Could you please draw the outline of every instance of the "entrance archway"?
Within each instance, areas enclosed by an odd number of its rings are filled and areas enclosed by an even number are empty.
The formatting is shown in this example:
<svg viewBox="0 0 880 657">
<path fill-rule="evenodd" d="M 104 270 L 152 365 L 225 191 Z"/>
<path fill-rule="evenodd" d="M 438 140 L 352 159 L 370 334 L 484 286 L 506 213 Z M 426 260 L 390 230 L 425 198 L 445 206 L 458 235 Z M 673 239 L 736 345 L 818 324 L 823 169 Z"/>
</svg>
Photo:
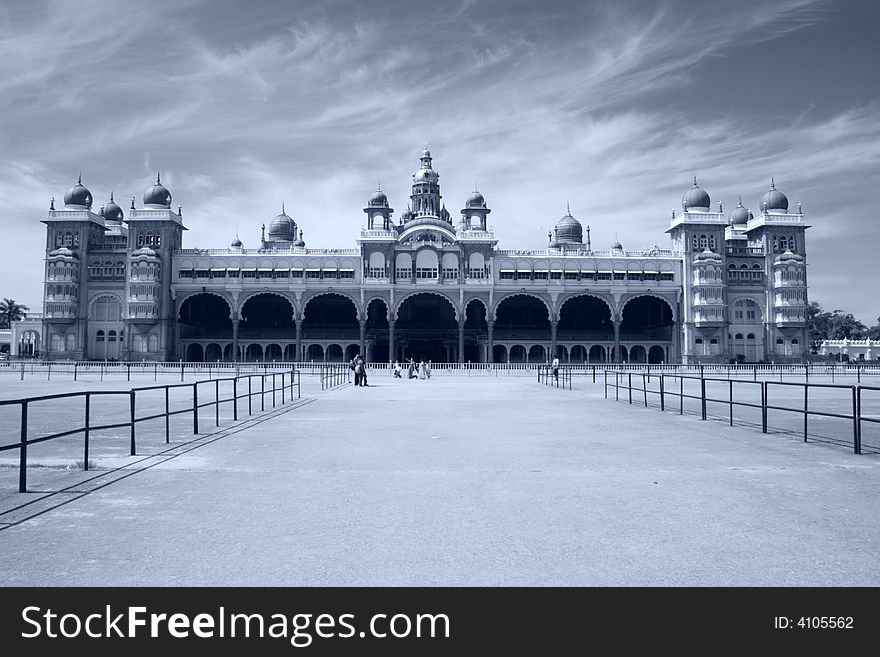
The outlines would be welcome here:
<svg viewBox="0 0 880 657">
<path fill-rule="evenodd" d="M 464 358 L 466 362 L 477 363 L 485 361 L 485 350 L 482 342 L 487 337 L 488 329 L 486 306 L 480 299 L 473 299 L 467 303 L 465 311 L 466 315 L 464 341 Z"/>
<path fill-rule="evenodd" d="M 588 295 L 580 295 L 568 299 L 564 302 L 560 310 L 560 317 L 557 328 L 557 340 L 613 340 L 613 324 L 611 316 L 611 310 L 607 303 L 599 298 Z"/>
<path fill-rule="evenodd" d="M 451 301 L 444 296 L 428 293 L 418 293 L 405 298 L 397 310 L 397 320 L 395 326 L 395 341 L 400 344 L 404 359 L 412 358 L 417 362 L 424 360 L 434 362 L 455 362 L 458 339 L 458 325 L 455 318 L 455 309 Z"/>
<path fill-rule="evenodd" d="M 389 329 L 387 305 L 384 300 L 376 298 L 371 300 L 367 306 L 367 315 L 365 328 L 367 341 L 373 346 L 368 347 L 368 361 L 384 363 L 389 362 Z"/>
<path fill-rule="evenodd" d="M 359 342 L 360 332 L 357 309 L 353 301 L 346 296 L 334 293 L 326 293 L 310 298 L 306 303 L 303 314 L 302 335 L 304 340 L 323 340 L 332 339 L 355 342 Z"/>
<path fill-rule="evenodd" d="M 668 302 L 657 297 L 651 296 L 638 296 L 627 301 L 623 308 L 620 329 L 620 340 L 637 341 L 672 341 L 673 315 L 672 309 Z"/>
<path fill-rule="evenodd" d="M 513 339 L 521 337 L 550 341 L 550 321 L 548 308 L 542 301 L 532 296 L 521 294 L 517 294 L 503 299 L 496 308 L 495 313 L 494 339 L 498 340 Z"/>
<path fill-rule="evenodd" d="M 194 344 L 189 344 L 186 350 L 186 362 L 203 362 L 204 356 L 202 345 L 197 343 L 192 343 Z"/>
<path fill-rule="evenodd" d="M 649 348 L 648 355 L 648 362 L 651 364 L 661 364 L 665 362 L 665 351 L 661 346 L 655 345 Z"/>
</svg>

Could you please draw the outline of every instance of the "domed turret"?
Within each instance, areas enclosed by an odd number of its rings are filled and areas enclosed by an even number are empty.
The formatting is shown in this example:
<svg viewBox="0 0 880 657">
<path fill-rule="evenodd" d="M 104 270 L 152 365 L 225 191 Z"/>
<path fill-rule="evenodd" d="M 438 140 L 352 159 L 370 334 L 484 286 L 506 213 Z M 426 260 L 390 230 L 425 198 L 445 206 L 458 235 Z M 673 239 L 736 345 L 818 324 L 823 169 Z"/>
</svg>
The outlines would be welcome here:
<svg viewBox="0 0 880 657">
<path fill-rule="evenodd" d="M 293 219 L 287 215 L 284 208 L 284 204 L 282 204 L 282 212 L 273 218 L 269 226 L 269 239 L 273 241 L 293 241 L 296 237 L 296 225 Z"/>
<path fill-rule="evenodd" d="M 475 188 L 473 192 L 469 196 L 466 202 L 466 208 L 485 208 L 486 204 L 485 200 L 482 194 Z"/>
<path fill-rule="evenodd" d="M 624 249 L 623 248 L 619 240 L 620 239 L 615 238 L 614 242 L 612 243 L 610 247 L 612 251 L 621 251 Z"/>
<path fill-rule="evenodd" d="M 69 207 L 73 209 L 79 209 L 83 208 L 90 209 L 92 204 L 92 196 L 90 191 L 81 184 L 81 174 L 77 183 L 66 192 L 64 198 L 65 207 Z"/>
<path fill-rule="evenodd" d="M 238 248 L 238 249 L 242 248 L 242 242 L 237 235 L 232 241 L 229 245 L 233 248 Z"/>
<path fill-rule="evenodd" d="M 567 214 L 558 221 L 555 227 L 555 241 L 561 244 L 566 243 L 575 243 L 579 244 L 583 242 L 583 230 L 581 224 L 570 213 L 570 209 L 567 207 Z"/>
<path fill-rule="evenodd" d="M 750 218 L 750 211 L 742 205 L 741 197 L 739 197 L 739 201 L 737 207 L 728 215 L 728 224 L 732 226 L 738 226 L 747 224 Z"/>
<path fill-rule="evenodd" d="M 167 209 L 171 207 L 172 196 L 168 189 L 161 184 L 160 178 L 160 174 L 157 173 L 157 180 L 155 184 L 144 193 L 143 201 L 146 208 L 159 209 Z"/>
<path fill-rule="evenodd" d="M 767 211 L 787 212 L 789 204 L 788 200 L 785 194 L 775 188 L 775 181 L 771 177 L 771 188 L 765 194 L 762 199 L 762 207 Z"/>
<path fill-rule="evenodd" d="M 802 256 L 794 253 L 790 250 L 786 250 L 785 252 L 779 255 L 774 259 L 774 263 L 781 264 L 800 263 L 804 260 Z"/>
<path fill-rule="evenodd" d="M 694 178 L 694 184 L 692 188 L 685 193 L 682 199 L 682 205 L 685 210 L 690 211 L 694 210 L 708 212 L 710 207 L 710 198 L 707 192 L 699 187 L 695 175 Z"/>
<path fill-rule="evenodd" d="M 377 187 L 377 190 L 373 192 L 369 200 L 368 205 L 374 207 L 388 207 L 388 200 L 386 195 L 381 189 L 381 187 Z"/>
<path fill-rule="evenodd" d="M 120 206 L 115 203 L 113 195 L 113 192 L 111 192 L 109 203 L 104 208 L 104 213 L 103 215 L 106 221 L 111 221 L 121 223 L 124 218 L 124 213 Z"/>
<path fill-rule="evenodd" d="M 293 247 L 303 248 L 305 247 L 305 243 L 303 239 L 303 232 L 301 228 L 299 231 L 299 236 L 293 243 Z"/>
<path fill-rule="evenodd" d="M 720 263 L 722 261 L 722 257 L 718 254 L 713 252 L 708 249 L 705 249 L 695 257 L 694 260 L 695 263 L 699 262 L 702 263 L 712 262 L 716 262 Z"/>
</svg>

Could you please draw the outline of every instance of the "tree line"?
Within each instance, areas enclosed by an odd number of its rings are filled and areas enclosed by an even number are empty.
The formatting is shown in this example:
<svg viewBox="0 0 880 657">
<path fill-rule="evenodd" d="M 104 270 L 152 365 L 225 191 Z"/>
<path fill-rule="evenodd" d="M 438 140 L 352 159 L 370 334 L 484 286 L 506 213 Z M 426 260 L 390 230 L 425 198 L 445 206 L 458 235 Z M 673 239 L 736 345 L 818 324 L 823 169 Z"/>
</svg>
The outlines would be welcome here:
<svg viewBox="0 0 880 657">
<path fill-rule="evenodd" d="M 19 321 L 26 318 L 27 312 L 30 310 L 28 306 L 16 303 L 14 299 L 4 298 L 0 303 L 0 329 L 10 329 L 12 322 Z"/>
<path fill-rule="evenodd" d="M 806 315 L 808 324 L 810 353 L 818 353 L 824 340 L 841 340 L 845 339 L 856 340 L 865 339 L 880 340 L 880 317 L 877 318 L 877 323 L 869 327 L 856 318 L 851 313 L 847 313 L 840 309 L 825 311 L 818 302 L 813 301 L 808 305 Z"/>
</svg>

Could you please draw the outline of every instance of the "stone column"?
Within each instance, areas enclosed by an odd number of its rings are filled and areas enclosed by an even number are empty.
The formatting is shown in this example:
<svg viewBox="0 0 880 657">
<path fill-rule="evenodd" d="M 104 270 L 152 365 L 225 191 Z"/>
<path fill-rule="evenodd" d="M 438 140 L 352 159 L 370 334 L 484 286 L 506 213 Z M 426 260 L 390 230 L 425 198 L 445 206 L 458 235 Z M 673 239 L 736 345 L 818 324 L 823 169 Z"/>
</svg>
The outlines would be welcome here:
<svg viewBox="0 0 880 657">
<path fill-rule="evenodd" d="M 458 339 L 458 363 L 465 363 L 464 354 L 464 340 L 465 320 L 460 318 L 459 322 Z"/>
<path fill-rule="evenodd" d="M 487 363 L 494 363 L 494 340 L 493 335 L 494 325 L 494 321 L 488 319 L 487 323 L 488 333 L 488 352 Z"/>
<path fill-rule="evenodd" d="M 359 320 L 359 328 L 360 350 L 360 355 L 366 359 L 366 320 Z"/>
<path fill-rule="evenodd" d="M 301 362 L 305 360 L 302 353 L 302 324 L 303 320 L 299 319 L 295 319 L 295 324 L 296 355 L 295 360 Z"/>
<path fill-rule="evenodd" d="M 672 344 L 670 358 L 671 361 L 677 364 L 682 362 L 682 352 L 681 347 L 682 335 L 682 326 L 681 322 L 674 322 L 672 329 Z"/>
<path fill-rule="evenodd" d="M 554 320 L 555 321 L 551 321 L 551 345 L 550 352 L 551 350 L 549 361 L 556 357 L 557 347 L 557 328 L 558 322 Z"/>
<path fill-rule="evenodd" d="M 614 362 L 619 363 L 623 360 L 621 358 L 620 341 L 620 322 L 618 321 L 613 322 L 614 332 Z"/>
<path fill-rule="evenodd" d="M 392 363 L 397 360 L 395 350 L 395 323 L 393 320 L 389 320 L 389 361 Z"/>
<path fill-rule="evenodd" d="M 239 339 L 238 335 L 239 329 L 239 318 L 232 319 L 232 335 L 233 339 L 232 346 L 232 354 L 231 354 L 233 362 L 238 362 L 239 358 Z"/>
</svg>

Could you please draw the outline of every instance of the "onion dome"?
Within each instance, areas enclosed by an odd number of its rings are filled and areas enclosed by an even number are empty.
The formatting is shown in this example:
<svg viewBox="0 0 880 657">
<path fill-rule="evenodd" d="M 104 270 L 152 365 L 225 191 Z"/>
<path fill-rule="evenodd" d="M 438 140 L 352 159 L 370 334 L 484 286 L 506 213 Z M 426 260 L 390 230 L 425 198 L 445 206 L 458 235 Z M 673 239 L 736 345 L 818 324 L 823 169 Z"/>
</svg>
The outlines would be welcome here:
<svg viewBox="0 0 880 657">
<path fill-rule="evenodd" d="M 104 208 L 103 217 L 104 215 L 105 220 L 117 222 L 122 222 L 124 218 L 124 213 L 120 206 L 115 203 L 112 192 L 111 191 L 110 201 Z"/>
<path fill-rule="evenodd" d="M 692 188 L 685 193 L 682 199 L 682 205 L 685 210 L 695 210 L 708 212 L 710 207 L 710 198 L 707 192 L 699 187 L 695 175 L 694 177 L 694 184 Z"/>
<path fill-rule="evenodd" d="M 485 208 L 486 204 L 485 200 L 482 194 L 475 188 L 473 192 L 469 196 L 466 202 L 466 208 Z"/>
<path fill-rule="evenodd" d="M 374 207 L 388 207 L 388 200 L 386 195 L 381 189 L 381 187 L 377 187 L 377 190 L 373 192 L 369 200 L 368 205 Z"/>
<path fill-rule="evenodd" d="M 623 248 L 621 244 L 617 238 L 615 238 L 615 240 L 611 245 L 611 249 L 614 250 L 623 250 Z"/>
<path fill-rule="evenodd" d="M 771 180 L 771 187 L 769 191 L 765 193 L 762 199 L 762 207 L 769 211 L 778 211 L 787 212 L 789 204 L 788 200 L 785 194 L 775 188 L 775 183 L 772 177 Z"/>
<path fill-rule="evenodd" d="M 293 241 L 296 236 L 296 225 L 293 219 L 287 215 L 282 204 L 282 213 L 274 217 L 269 225 L 269 239 L 273 241 Z"/>
<path fill-rule="evenodd" d="M 403 212 L 400 216 L 400 220 L 402 223 L 406 223 L 410 221 L 414 216 L 412 210 L 408 207 Z"/>
<path fill-rule="evenodd" d="M 790 251 L 791 250 L 786 250 L 785 252 L 779 255 L 774 259 L 774 263 L 783 264 L 798 264 L 803 262 L 803 257 Z"/>
<path fill-rule="evenodd" d="M 293 242 L 293 246 L 302 248 L 305 247 L 305 243 L 303 239 L 303 232 L 301 228 L 299 231 L 299 237 Z"/>
<path fill-rule="evenodd" d="M 145 207 L 156 209 L 167 209 L 171 207 L 172 196 L 168 189 L 163 186 L 160 181 L 160 176 L 157 172 L 157 180 L 155 184 L 144 193 L 143 200 Z"/>
<path fill-rule="evenodd" d="M 570 213 L 570 209 L 567 207 L 567 214 L 558 221 L 555 228 L 555 241 L 562 243 L 582 243 L 583 239 L 583 230 L 581 225 Z"/>
<path fill-rule="evenodd" d="M 81 184 L 81 174 L 77 183 L 66 192 L 64 198 L 65 207 L 80 208 L 91 208 L 92 202 L 92 196 L 90 191 Z"/>
<path fill-rule="evenodd" d="M 737 226 L 747 224 L 751 216 L 750 211 L 742 205 L 742 201 L 740 196 L 737 207 L 728 215 L 728 224 L 732 226 L 736 225 Z"/>
<path fill-rule="evenodd" d="M 706 249 L 693 258 L 695 263 L 699 262 L 700 263 L 716 262 L 720 263 L 722 261 L 722 257 L 718 254 L 713 252 L 708 249 Z"/>
<path fill-rule="evenodd" d="M 242 241 L 240 240 L 238 236 L 236 236 L 229 245 L 233 248 L 242 248 Z"/>
<path fill-rule="evenodd" d="M 429 168 L 421 168 L 413 174 L 413 181 L 417 183 L 422 182 L 437 182 L 439 177 L 437 173 L 433 169 Z"/>
</svg>

